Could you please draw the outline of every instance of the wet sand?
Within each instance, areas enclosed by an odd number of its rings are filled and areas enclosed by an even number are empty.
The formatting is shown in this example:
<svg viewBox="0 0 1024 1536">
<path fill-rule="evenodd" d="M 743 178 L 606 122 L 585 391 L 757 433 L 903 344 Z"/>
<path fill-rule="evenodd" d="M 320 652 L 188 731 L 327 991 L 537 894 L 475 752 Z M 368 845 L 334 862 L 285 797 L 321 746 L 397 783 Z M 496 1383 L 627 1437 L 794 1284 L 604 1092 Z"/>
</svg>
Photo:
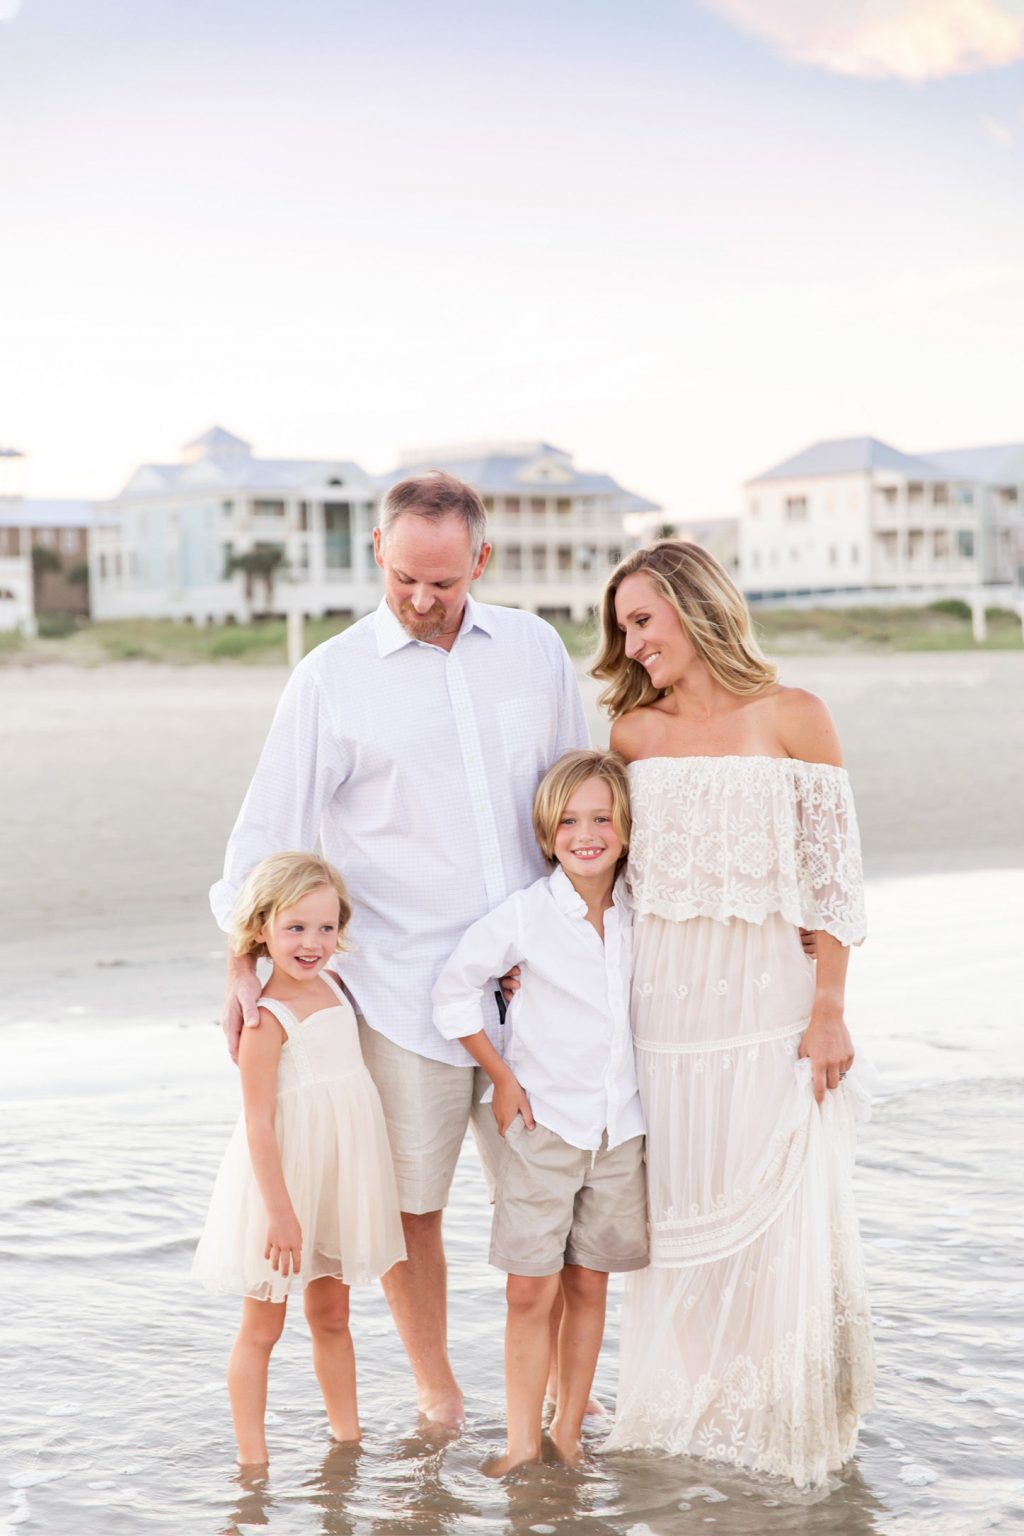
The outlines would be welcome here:
<svg viewBox="0 0 1024 1536">
<path fill-rule="evenodd" d="M 328 1444 L 301 1321 L 291 1318 L 271 1382 L 271 1481 L 250 1485 L 235 1475 L 222 1369 L 238 1307 L 190 1285 L 187 1264 L 238 1097 L 214 1022 L 223 971 L 222 944 L 204 901 L 285 675 L 280 670 L 115 668 L 0 673 L 1 910 L 0 1087 L 0 1261 L 9 1277 L 8 1305 L 0 1311 L 0 1350 L 22 1387 L 0 1432 L 7 1487 L 0 1536 L 270 1531 L 281 1535 L 545 1531 L 603 1536 L 675 1536 L 712 1525 L 725 1536 L 801 1531 L 810 1536 L 952 1536 L 1024 1528 L 1019 1208 L 1024 827 L 1016 781 L 1024 754 L 1024 656 L 990 655 L 787 660 L 785 677 L 826 697 L 839 722 L 858 799 L 868 864 L 871 938 L 852 966 L 849 1012 L 857 1041 L 882 1071 L 883 1095 L 863 1138 L 857 1176 L 879 1342 L 879 1406 L 867 1421 L 858 1458 L 826 1495 L 804 1496 L 696 1461 L 593 1457 L 579 1475 L 544 1466 L 497 1487 L 479 1472 L 501 1437 L 501 1281 L 486 1265 L 487 1203 L 473 1155 L 463 1157 L 446 1222 L 453 1355 L 468 1392 L 470 1429 L 448 1446 L 423 1438 L 410 1411 L 408 1370 L 378 1292 L 354 1299 L 367 1442 L 360 1456 Z M 597 1384 L 609 1403 L 614 1391 L 618 1303 L 614 1302 Z"/>
</svg>

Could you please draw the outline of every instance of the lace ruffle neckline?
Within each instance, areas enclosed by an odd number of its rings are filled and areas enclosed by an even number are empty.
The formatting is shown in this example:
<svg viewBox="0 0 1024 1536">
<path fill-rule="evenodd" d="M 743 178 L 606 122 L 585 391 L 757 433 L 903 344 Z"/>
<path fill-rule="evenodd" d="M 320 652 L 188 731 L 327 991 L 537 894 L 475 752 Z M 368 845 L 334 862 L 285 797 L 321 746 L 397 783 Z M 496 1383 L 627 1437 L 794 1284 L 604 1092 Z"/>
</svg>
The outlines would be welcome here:
<svg viewBox="0 0 1024 1536">
<path fill-rule="evenodd" d="M 833 765 L 762 755 L 647 757 L 631 764 L 633 823 L 628 869 L 630 895 L 637 912 L 679 920 L 701 915 L 726 920 L 736 917 L 759 923 L 776 911 L 797 925 L 829 931 L 844 944 L 859 943 L 864 937 L 863 878 L 856 816 L 846 770 Z"/>
</svg>

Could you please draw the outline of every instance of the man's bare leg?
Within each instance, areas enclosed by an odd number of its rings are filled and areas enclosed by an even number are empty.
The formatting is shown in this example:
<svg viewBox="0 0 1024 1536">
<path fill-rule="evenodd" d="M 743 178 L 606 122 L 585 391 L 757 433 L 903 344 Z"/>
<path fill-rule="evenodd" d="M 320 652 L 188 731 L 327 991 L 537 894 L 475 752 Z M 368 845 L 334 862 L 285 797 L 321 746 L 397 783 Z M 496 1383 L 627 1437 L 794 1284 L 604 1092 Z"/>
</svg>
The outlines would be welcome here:
<svg viewBox="0 0 1024 1536">
<path fill-rule="evenodd" d="M 447 1328 L 446 1265 L 442 1236 L 442 1210 L 421 1214 L 401 1213 L 408 1259 L 392 1267 L 382 1279 L 382 1286 L 416 1380 L 419 1411 L 438 1424 L 458 1428 L 464 1421 L 463 1396 L 451 1370 L 447 1349 Z"/>
</svg>

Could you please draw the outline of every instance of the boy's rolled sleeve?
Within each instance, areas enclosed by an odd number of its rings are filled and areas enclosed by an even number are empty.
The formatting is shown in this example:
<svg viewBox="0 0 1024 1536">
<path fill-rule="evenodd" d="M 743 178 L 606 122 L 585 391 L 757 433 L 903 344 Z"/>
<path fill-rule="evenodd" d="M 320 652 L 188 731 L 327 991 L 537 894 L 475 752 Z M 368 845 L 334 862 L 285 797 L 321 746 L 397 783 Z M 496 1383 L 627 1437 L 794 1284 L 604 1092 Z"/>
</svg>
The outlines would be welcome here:
<svg viewBox="0 0 1024 1536">
<path fill-rule="evenodd" d="M 431 992 L 434 1025 L 447 1040 L 454 1040 L 478 1033 L 486 1027 L 485 996 L 494 989 L 494 981 L 521 959 L 523 954 L 520 916 L 521 906 L 517 892 L 468 929 L 444 967 Z"/>
</svg>

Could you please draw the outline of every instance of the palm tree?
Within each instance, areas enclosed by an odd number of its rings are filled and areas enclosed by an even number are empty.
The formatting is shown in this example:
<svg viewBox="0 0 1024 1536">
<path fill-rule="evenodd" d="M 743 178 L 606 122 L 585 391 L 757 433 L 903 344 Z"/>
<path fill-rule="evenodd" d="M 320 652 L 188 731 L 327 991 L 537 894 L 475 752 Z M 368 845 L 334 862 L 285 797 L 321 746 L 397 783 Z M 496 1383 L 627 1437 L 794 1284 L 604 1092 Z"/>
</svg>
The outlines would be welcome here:
<svg viewBox="0 0 1024 1536">
<path fill-rule="evenodd" d="M 276 577 L 286 565 L 284 546 L 277 544 L 257 544 L 252 549 L 238 554 L 232 553 L 227 556 L 225 567 L 225 577 L 229 577 L 239 570 L 243 575 L 246 601 L 250 606 L 253 602 L 256 580 L 263 582 L 265 597 L 265 609 L 272 610 Z"/>
<path fill-rule="evenodd" d="M 63 567 L 60 557 L 54 549 L 41 545 L 34 545 L 31 550 L 31 556 L 33 579 L 33 609 L 38 613 L 43 582 L 47 574 L 61 571 Z"/>
</svg>

